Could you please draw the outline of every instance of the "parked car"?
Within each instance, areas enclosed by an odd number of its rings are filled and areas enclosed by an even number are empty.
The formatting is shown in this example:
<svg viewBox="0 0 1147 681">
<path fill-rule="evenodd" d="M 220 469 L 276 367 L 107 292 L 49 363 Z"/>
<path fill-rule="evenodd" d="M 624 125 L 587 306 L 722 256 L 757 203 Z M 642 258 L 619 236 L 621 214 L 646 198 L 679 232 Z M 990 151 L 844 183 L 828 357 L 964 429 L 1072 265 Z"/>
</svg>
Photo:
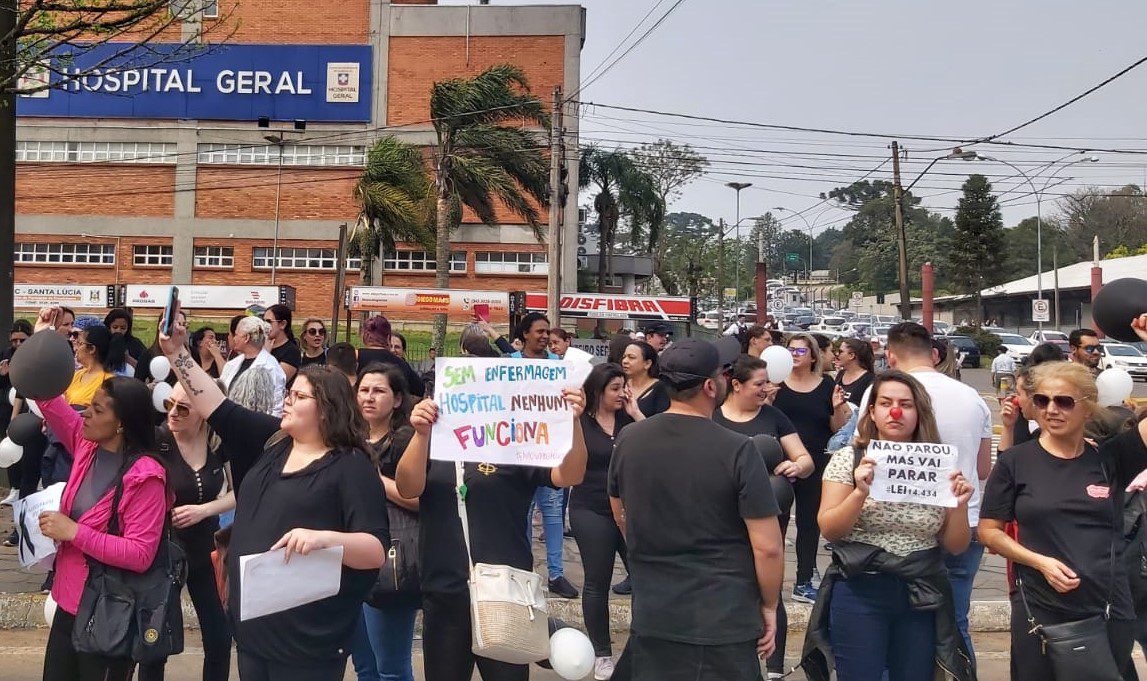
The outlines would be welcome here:
<svg viewBox="0 0 1147 681">
<path fill-rule="evenodd" d="M 707 329 L 717 329 L 719 326 L 719 315 L 717 311 L 709 311 L 703 313 L 697 320 L 698 325 Z"/>
<path fill-rule="evenodd" d="M 1041 331 L 1037 329 L 1030 334 L 1028 338 L 1036 343 L 1047 341 L 1059 341 L 1068 342 L 1069 338 L 1068 334 L 1064 332 L 1056 330 L 1050 330 L 1046 329 Z"/>
<path fill-rule="evenodd" d="M 1129 344 L 1137 349 L 1147 357 L 1147 342 L 1143 341 L 1139 341 Z"/>
<path fill-rule="evenodd" d="M 959 350 L 964 357 L 960 367 L 980 368 L 981 364 L 981 354 L 979 349 L 972 338 L 966 336 L 954 335 L 940 337 L 940 339 L 950 342 Z"/>
<path fill-rule="evenodd" d="M 872 325 L 866 322 L 850 321 L 842 325 L 839 329 L 839 333 L 844 337 L 866 339 L 872 334 Z"/>
<path fill-rule="evenodd" d="M 1147 379 L 1147 358 L 1135 347 L 1129 344 L 1119 343 L 1105 343 L 1100 344 L 1100 368 L 1104 370 L 1115 368 L 1124 369 L 1134 378 Z"/>
<path fill-rule="evenodd" d="M 1058 348 L 1062 352 L 1064 360 L 1070 355 L 1070 346 L 1067 340 L 1048 340 L 1043 342 L 1052 345 Z"/>
<path fill-rule="evenodd" d="M 814 315 L 808 314 L 799 314 L 801 315 L 796 315 L 792 321 L 792 326 L 801 330 L 809 330 L 811 326 L 815 324 L 817 319 Z"/>
<path fill-rule="evenodd" d="M 835 316 L 824 316 L 817 319 L 817 323 L 810 327 L 810 330 L 821 332 L 839 332 L 847 322 L 843 317 Z"/>
<path fill-rule="evenodd" d="M 1016 334 L 1004 333 L 996 333 L 995 335 L 1000 339 L 1001 345 L 1007 349 L 1009 357 L 1019 363 L 1025 363 L 1030 355 L 1035 345 L 1032 341 Z"/>
<path fill-rule="evenodd" d="M 872 330 L 871 335 L 879 339 L 882 344 L 887 345 L 888 335 L 891 325 L 885 324 L 877 324 L 872 326 Z"/>
<path fill-rule="evenodd" d="M 949 334 L 953 331 L 953 327 L 949 324 L 945 322 L 934 320 L 933 323 L 933 331 L 934 335 L 945 335 Z"/>
</svg>

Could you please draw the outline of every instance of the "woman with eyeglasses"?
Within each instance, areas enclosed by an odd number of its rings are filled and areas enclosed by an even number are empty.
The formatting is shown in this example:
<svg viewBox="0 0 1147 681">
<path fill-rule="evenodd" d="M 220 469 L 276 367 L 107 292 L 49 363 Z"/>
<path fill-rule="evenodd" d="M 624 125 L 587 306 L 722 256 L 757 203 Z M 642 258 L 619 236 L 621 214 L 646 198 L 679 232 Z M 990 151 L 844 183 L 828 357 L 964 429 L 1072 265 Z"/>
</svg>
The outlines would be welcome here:
<svg viewBox="0 0 1147 681">
<path fill-rule="evenodd" d="M 246 681 L 341 679 L 346 666 L 346 647 L 362 614 L 361 603 L 375 582 L 385 558 L 383 546 L 389 542 L 383 490 L 370 459 L 363 450 L 367 428 L 346 376 L 325 367 L 308 367 L 300 371 L 285 399 L 282 419 L 248 410 L 227 399 L 213 379 L 203 371 L 184 345 L 188 330 L 177 323 L 170 337 L 161 336 L 161 345 L 188 397 L 188 402 L 213 428 L 230 451 L 233 475 L 243 481 L 237 485 L 235 519 L 227 552 L 228 607 L 237 648 L 240 677 Z M 243 621 L 239 557 L 285 548 L 286 556 L 337 546 L 343 547 L 341 586 L 337 595 L 269 615 Z"/>
<path fill-rule="evenodd" d="M 1017 579 L 1012 601 L 1011 644 L 1011 679 L 1053 680 L 1053 669 L 1035 627 L 1105 616 L 1108 642 L 1117 667 L 1125 679 L 1132 673 L 1131 653 L 1135 631 L 1135 618 L 1123 556 L 1124 548 L 1122 514 L 1125 487 L 1147 466 L 1147 420 L 1096 447 L 1085 439 L 1085 426 L 1097 408 L 1098 390 L 1089 368 L 1073 362 L 1047 362 L 1032 369 L 1030 402 L 1040 427 L 1038 437 L 1000 452 L 984 490 L 978 533 L 981 543 L 1014 563 Z M 1140 316 L 1133 326 L 1142 339 L 1147 340 L 1147 314 Z M 1005 533 L 1005 524 L 1013 520 L 1018 524 L 1018 540 Z"/>
<path fill-rule="evenodd" d="M 229 678 L 231 641 L 230 627 L 218 593 L 211 553 L 215 549 L 214 534 L 220 528 L 219 515 L 233 509 L 235 505 L 234 493 L 230 490 L 229 469 L 211 443 L 211 432 L 206 422 L 191 406 L 183 386 L 178 383 L 165 403 L 166 422 L 156 430 L 157 453 L 167 469 L 169 487 L 174 497 L 171 516 L 178 540 L 186 552 L 188 571 L 186 586 L 197 616 L 203 644 L 202 677 L 204 681 L 224 681 Z M 163 681 L 166 661 L 140 666 L 139 681 Z"/>
<path fill-rule="evenodd" d="M 865 341 L 854 338 L 845 338 L 840 343 L 840 347 L 835 362 L 838 372 L 836 376 L 835 383 L 841 387 L 847 400 L 854 405 L 859 408 L 861 404 L 862 397 L 873 381 L 875 359 L 870 345 Z"/>
<path fill-rule="evenodd" d="M 793 370 L 778 389 L 773 405 L 789 418 L 814 462 L 814 472 L 808 477 L 794 481 L 795 505 L 797 570 L 792 599 L 798 602 L 815 603 L 817 592 L 812 583 L 820 535 L 816 517 L 821 503 L 822 473 L 828 461 L 827 445 L 833 433 L 845 425 L 851 415 L 842 389 L 820 371 L 821 355 L 817 342 L 811 335 L 800 333 L 790 337 L 787 345 L 793 359 Z"/>
<path fill-rule="evenodd" d="M 666 411 L 670 405 L 669 395 L 665 387 L 657 378 L 657 351 L 646 341 L 630 341 L 622 354 L 620 364 L 626 375 L 629 388 L 635 393 L 638 405 L 643 414 L 647 417 Z"/>
<path fill-rule="evenodd" d="M 312 365 L 324 365 L 326 361 L 326 353 L 327 329 L 323 320 L 316 318 L 308 318 L 303 324 L 301 362 L 300 367 Z"/>
<path fill-rule="evenodd" d="M 277 304 L 269 307 L 264 314 L 262 319 L 270 325 L 268 336 L 269 343 L 267 349 L 280 365 L 284 372 L 288 385 L 292 382 L 301 365 L 302 359 L 302 354 L 292 328 L 292 311 L 287 305 Z"/>
<path fill-rule="evenodd" d="M 215 330 L 208 326 L 204 326 L 197 330 L 191 335 L 190 340 L 192 355 L 197 360 L 204 371 L 214 378 L 219 377 L 225 364 L 222 354 L 219 349 Z"/>
</svg>

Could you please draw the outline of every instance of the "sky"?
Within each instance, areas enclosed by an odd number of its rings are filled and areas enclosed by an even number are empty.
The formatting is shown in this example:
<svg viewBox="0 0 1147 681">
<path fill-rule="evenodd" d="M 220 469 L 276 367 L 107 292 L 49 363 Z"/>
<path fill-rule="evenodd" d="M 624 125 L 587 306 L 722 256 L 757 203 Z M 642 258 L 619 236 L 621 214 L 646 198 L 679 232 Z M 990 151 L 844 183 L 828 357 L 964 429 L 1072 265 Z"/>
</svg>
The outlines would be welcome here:
<svg viewBox="0 0 1147 681">
<path fill-rule="evenodd" d="M 773 210 L 790 228 L 808 229 L 804 221 L 773 208 L 801 211 L 815 231 L 844 224 L 849 214 L 820 201 L 819 194 L 861 178 L 891 180 L 890 142 L 896 138 L 907 151 L 901 174 L 906 187 L 936 158 L 949 152 L 954 140 L 970 140 L 999 133 L 1062 104 L 1147 55 L 1142 29 L 1147 25 L 1147 3 L 1130 0 L 964 0 L 960 2 L 921 2 L 917 0 L 685 0 L 639 45 L 593 82 L 594 69 L 623 52 L 678 0 L 582 0 L 587 12 L 587 35 L 582 54 L 582 79 L 581 106 L 582 143 L 627 147 L 662 137 L 692 145 L 711 159 L 708 173 L 686 188 L 669 210 L 696 212 L 733 222 L 737 207 L 729 181 L 753 182 L 741 195 L 741 218 Z M 1097 151 L 1098 162 L 1067 163 L 1090 156 L 1070 150 L 980 144 L 963 147 L 1015 164 L 1032 176 L 1046 216 L 1054 215 L 1061 196 L 1087 186 L 1147 185 L 1147 67 L 1146 63 L 1071 106 L 1000 140 L 1026 144 L 1141 151 L 1140 155 Z M 952 216 L 967 173 L 987 174 L 1000 197 L 1007 226 L 1036 214 L 1033 188 L 1010 167 L 996 162 L 946 160 L 936 164 L 913 189 L 927 207 Z M 609 109 L 601 104 L 745 122 L 866 133 L 873 136 L 796 132 Z M 497 5 L 573 4 L 546 0 L 490 0 Z M 460 0 L 440 0 L 441 4 L 473 4 Z"/>
</svg>

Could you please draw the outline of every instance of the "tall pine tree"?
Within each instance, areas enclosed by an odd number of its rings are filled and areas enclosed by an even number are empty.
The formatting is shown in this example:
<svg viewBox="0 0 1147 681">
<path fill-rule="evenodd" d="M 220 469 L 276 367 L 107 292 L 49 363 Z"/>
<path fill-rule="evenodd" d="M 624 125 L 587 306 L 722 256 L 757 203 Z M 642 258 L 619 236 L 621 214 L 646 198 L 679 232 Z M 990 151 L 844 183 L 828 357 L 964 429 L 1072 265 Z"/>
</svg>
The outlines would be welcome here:
<svg viewBox="0 0 1147 681">
<path fill-rule="evenodd" d="M 1003 222 L 997 199 L 992 193 L 992 187 L 984 175 L 972 174 L 962 186 L 963 195 L 958 203 L 949 259 L 951 280 L 955 288 L 962 293 L 974 293 L 976 301 L 975 314 L 976 323 L 981 322 L 983 313 L 982 306 L 981 290 L 1001 282 L 1005 260 L 1005 236 Z"/>
</svg>

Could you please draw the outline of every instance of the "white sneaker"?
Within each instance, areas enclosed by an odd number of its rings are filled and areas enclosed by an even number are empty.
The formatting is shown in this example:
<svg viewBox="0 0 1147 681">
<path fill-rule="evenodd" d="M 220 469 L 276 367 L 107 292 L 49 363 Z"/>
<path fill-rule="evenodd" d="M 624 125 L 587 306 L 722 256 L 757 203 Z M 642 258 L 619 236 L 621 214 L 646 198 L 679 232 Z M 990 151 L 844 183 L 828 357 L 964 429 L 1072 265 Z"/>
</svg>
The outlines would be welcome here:
<svg viewBox="0 0 1147 681">
<path fill-rule="evenodd" d="M 19 497 L 19 491 L 13 487 L 10 491 L 6 498 L 0 501 L 0 505 L 12 505 Z"/>
<path fill-rule="evenodd" d="M 594 677 L 595 681 L 606 681 L 610 680 L 614 672 L 615 665 L 612 657 L 596 657 L 594 665 Z"/>
</svg>

